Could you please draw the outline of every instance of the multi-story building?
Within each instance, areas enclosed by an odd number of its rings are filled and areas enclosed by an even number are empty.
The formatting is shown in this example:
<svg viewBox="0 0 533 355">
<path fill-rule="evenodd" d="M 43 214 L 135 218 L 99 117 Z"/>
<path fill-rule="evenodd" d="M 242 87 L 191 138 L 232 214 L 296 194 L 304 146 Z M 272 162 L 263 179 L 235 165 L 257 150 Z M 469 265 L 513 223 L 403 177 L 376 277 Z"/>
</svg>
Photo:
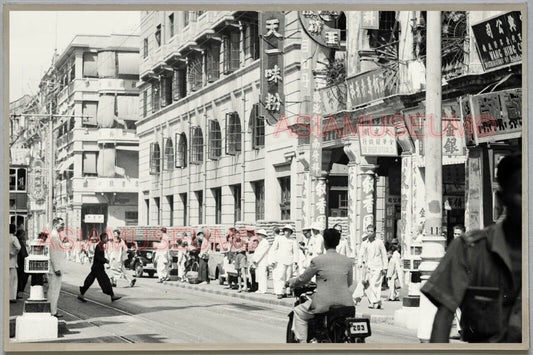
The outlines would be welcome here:
<svg viewBox="0 0 533 355">
<path fill-rule="evenodd" d="M 191 11 L 163 12 L 143 12 L 141 21 L 140 108 L 141 116 L 137 125 L 140 149 L 139 225 L 185 226 L 194 225 L 233 225 L 240 221 L 254 221 L 265 217 L 265 123 L 258 115 L 259 60 L 258 12 L 204 11 Z"/>
<path fill-rule="evenodd" d="M 385 242 L 397 238 L 409 253 L 409 241 L 416 236 L 425 219 L 424 136 L 426 57 L 426 13 L 422 11 L 307 11 L 297 12 L 187 11 L 183 12 L 144 12 L 141 20 L 140 119 L 138 126 L 141 150 L 140 163 L 139 223 L 143 225 L 264 225 L 265 221 L 295 223 L 298 227 L 316 221 L 324 225 L 343 224 L 348 234 L 352 251 L 356 251 L 366 225 L 372 223 Z M 445 125 L 443 141 L 443 233 L 449 237 L 453 224 L 466 224 L 469 229 L 481 227 L 492 221 L 494 157 L 520 148 L 521 54 L 516 53 L 521 25 L 516 13 L 452 11 L 442 13 L 443 121 Z M 500 16 L 507 26 L 501 58 L 487 64 L 490 54 L 488 34 L 483 35 L 478 24 L 490 21 L 492 16 Z M 489 111 L 498 123 L 492 139 L 480 139 L 480 131 L 490 129 L 480 122 L 472 132 L 468 131 L 470 105 L 478 115 Z M 316 132 L 308 117 L 320 116 L 321 126 Z"/>
<path fill-rule="evenodd" d="M 30 150 L 26 140 L 28 125 L 28 121 L 25 115 L 35 112 L 36 108 L 36 98 L 26 95 L 10 104 L 9 110 L 10 114 L 10 129 L 9 156 L 9 223 L 14 225 L 19 229 L 27 230 L 28 206 L 28 197 L 27 193 L 28 189 L 27 178 L 30 161 Z"/>
<path fill-rule="evenodd" d="M 106 227 L 136 225 L 138 221 L 137 201 L 138 183 L 138 140 L 135 129 L 135 122 L 138 117 L 138 90 L 137 86 L 139 65 L 138 36 L 132 35 L 88 36 L 80 35 L 75 37 L 64 52 L 56 57 L 50 70 L 41 81 L 42 111 L 52 113 L 53 125 L 54 172 L 53 176 L 53 214 L 63 217 L 67 225 L 77 237 L 87 238 L 89 234 L 103 231 Z"/>
</svg>

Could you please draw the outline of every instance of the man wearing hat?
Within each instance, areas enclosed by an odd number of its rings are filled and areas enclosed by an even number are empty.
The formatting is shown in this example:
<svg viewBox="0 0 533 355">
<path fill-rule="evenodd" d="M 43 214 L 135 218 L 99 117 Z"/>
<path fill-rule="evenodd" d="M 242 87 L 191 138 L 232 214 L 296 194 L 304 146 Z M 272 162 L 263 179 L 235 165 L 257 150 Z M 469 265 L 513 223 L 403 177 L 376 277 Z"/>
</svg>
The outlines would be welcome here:
<svg viewBox="0 0 533 355">
<path fill-rule="evenodd" d="M 274 291 L 279 299 L 283 298 L 286 293 L 285 283 L 291 276 L 293 271 L 293 267 L 296 266 L 298 251 L 297 243 L 292 237 L 294 231 L 291 225 L 285 225 L 282 229 L 283 234 L 281 234 L 276 237 L 272 246 L 274 272 L 273 270 Z"/>
<path fill-rule="evenodd" d="M 205 231 L 202 229 L 197 232 L 197 238 L 196 245 L 200 247 L 199 257 L 199 261 L 198 280 L 201 284 L 210 283 L 208 272 L 208 262 L 209 256 L 208 252 L 209 246 L 209 242 L 205 235 Z"/>
<path fill-rule="evenodd" d="M 311 236 L 311 229 L 308 225 L 307 227 L 302 228 L 302 232 L 303 236 L 301 238 L 297 238 L 299 250 L 298 257 L 298 273 L 301 274 L 309 265 L 309 261 L 306 255 L 307 255 L 308 247 Z"/>
<path fill-rule="evenodd" d="M 308 247 L 308 251 L 306 260 L 309 265 L 310 260 L 319 255 L 324 253 L 324 241 L 321 232 L 323 228 L 319 222 L 314 222 L 311 226 L 312 234 L 309 240 Z"/>
<path fill-rule="evenodd" d="M 267 233 L 265 229 L 259 229 L 256 233 L 256 237 L 259 239 L 259 243 L 253 254 L 252 260 L 252 264 L 255 269 L 256 278 L 258 283 L 258 290 L 255 292 L 263 294 L 267 292 L 267 276 L 268 256 L 268 252 L 270 248 L 270 244 L 267 239 Z"/>
</svg>

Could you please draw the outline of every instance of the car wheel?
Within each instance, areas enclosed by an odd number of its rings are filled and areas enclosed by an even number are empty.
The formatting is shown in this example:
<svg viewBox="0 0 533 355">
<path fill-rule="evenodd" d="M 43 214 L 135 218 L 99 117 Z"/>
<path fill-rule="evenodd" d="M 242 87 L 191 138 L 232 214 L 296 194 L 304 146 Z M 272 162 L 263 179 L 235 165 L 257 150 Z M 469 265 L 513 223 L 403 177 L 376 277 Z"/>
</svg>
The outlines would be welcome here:
<svg viewBox="0 0 533 355">
<path fill-rule="evenodd" d="M 141 263 L 139 262 L 138 261 L 135 265 L 135 276 L 141 278 L 143 274 L 143 267 Z"/>
<path fill-rule="evenodd" d="M 154 271 L 149 271 L 147 272 L 149 277 L 153 277 L 155 273 Z"/>
</svg>

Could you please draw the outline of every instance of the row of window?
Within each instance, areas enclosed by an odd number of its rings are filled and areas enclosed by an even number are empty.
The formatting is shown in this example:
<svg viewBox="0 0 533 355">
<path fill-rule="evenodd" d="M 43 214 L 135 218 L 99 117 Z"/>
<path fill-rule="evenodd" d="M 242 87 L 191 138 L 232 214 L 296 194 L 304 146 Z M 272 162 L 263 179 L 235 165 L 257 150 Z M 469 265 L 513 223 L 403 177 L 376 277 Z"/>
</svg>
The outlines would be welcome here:
<svg viewBox="0 0 533 355">
<path fill-rule="evenodd" d="M 255 220 L 263 220 L 265 216 L 265 211 L 264 207 L 265 199 L 264 180 L 251 182 L 255 197 Z M 242 208 L 241 202 L 242 194 L 241 184 L 237 184 L 229 186 L 232 195 L 234 208 L 234 222 L 240 221 L 242 218 L 241 214 Z M 214 203 L 215 211 L 215 216 L 214 224 L 222 224 L 222 187 L 211 188 L 211 192 Z M 197 211 L 197 219 L 196 223 L 200 224 L 204 223 L 203 219 L 204 193 L 202 190 L 194 191 L 194 198 L 196 199 Z M 187 193 L 182 193 L 178 195 L 181 202 L 182 214 L 182 225 L 188 225 L 188 199 Z M 174 211 L 174 196 L 169 194 L 166 198 L 166 202 L 168 206 L 168 218 L 172 226 L 175 220 Z M 157 196 L 154 200 L 155 207 L 157 214 L 157 224 L 162 224 L 160 200 Z M 150 225 L 150 204 L 148 198 L 145 201 L 147 219 L 146 223 Z M 280 184 L 286 187 L 287 180 L 290 184 L 290 177 L 280 179 Z M 281 219 L 290 219 L 290 203 L 289 206 L 289 212 L 285 212 Z M 282 195 L 286 199 L 288 194 L 290 200 L 290 186 L 289 190 L 283 190 Z"/>
<path fill-rule="evenodd" d="M 189 133 L 189 137 L 191 137 L 190 146 L 188 144 L 186 133 L 176 133 L 174 142 L 170 136 L 164 141 L 164 148 L 163 165 L 162 162 L 161 149 L 159 143 L 155 142 L 150 144 L 150 174 L 160 174 L 162 164 L 164 170 L 172 170 L 175 168 L 183 168 L 187 166 L 187 153 L 190 152 L 189 157 L 189 163 L 194 164 L 199 164 L 203 162 L 204 158 L 204 141 L 202 129 L 198 126 L 194 126 Z M 225 114 L 226 139 L 225 152 L 228 155 L 236 155 L 242 151 L 241 141 L 242 135 L 242 130 L 239 115 L 235 112 Z M 208 158 L 214 160 L 219 159 L 222 155 L 222 132 L 218 120 L 213 119 L 208 121 Z M 253 149 L 258 149 L 264 146 L 264 121 L 258 114 L 258 105 L 256 104 L 252 110 L 251 124 L 252 128 L 252 139 Z"/>
<path fill-rule="evenodd" d="M 155 80 L 151 86 L 151 98 L 148 94 L 148 88 L 143 91 L 143 117 L 146 117 L 149 111 L 149 98 L 151 102 L 151 113 L 156 112 L 175 101 L 185 97 L 191 92 L 199 90 L 206 85 L 219 79 L 222 73 L 227 75 L 239 69 L 247 57 L 255 60 L 259 58 L 259 39 L 257 23 L 248 23 L 243 26 L 243 37 L 240 31 L 230 31 L 220 35 L 219 40 L 211 39 L 202 44 L 202 51 L 190 50 L 186 55 L 186 64 L 161 74 L 160 80 Z M 144 56 L 148 57 L 148 40 L 145 38 Z"/>
</svg>

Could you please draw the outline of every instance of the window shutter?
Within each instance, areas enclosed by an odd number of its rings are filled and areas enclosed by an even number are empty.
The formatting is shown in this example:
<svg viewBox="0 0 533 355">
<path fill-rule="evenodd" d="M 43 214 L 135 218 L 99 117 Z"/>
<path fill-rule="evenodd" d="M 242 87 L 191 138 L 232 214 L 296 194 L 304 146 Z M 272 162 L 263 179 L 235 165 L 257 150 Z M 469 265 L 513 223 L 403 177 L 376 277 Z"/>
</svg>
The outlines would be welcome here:
<svg viewBox="0 0 533 355">
<path fill-rule="evenodd" d="M 223 66 L 224 74 L 228 74 L 230 71 L 230 40 L 228 36 L 224 36 L 223 39 Z"/>
<path fill-rule="evenodd" d="M 166 99 L 167 98 L 168 90 L 166 83 L 167 79 L 166 77 L 162 76 L 160 81 L 161 89 L 161 107 L 163 107 L 167 106 L 168 103 Z"/>
<path fill-rule="evenodd" d="M 239 69 L 240 65 L 240 32 L 231 32 L 230 35 L 230 71 L 234 71 Z"/>
<path fill-rule="evenodd" d="M 147 116 L 148 98 L 148 89 L 145 89 L 143 92 L 143 117 L 145 117 Z"/>
<path fill-rule="evenodd" d="M 184 166 L 183 165 L 181 158 L 181 145 L 182 147 L 181 135 L 177 133 L 175 135 L 175 166 L 176 168 L 180 168 Z"/>
<path fill-rule="evenodd" d="M 181 97 L 180 94 L 179 90 L 180 88 L 178 80 L 179 72 L 179 71 L 175 69 L 173 70 L 172 83 L 172 87 L 173 99 L 176 100 L 177 100 Z"/>
<path fill-rule="evenodd" d="M 155 143 L 150 143 L 150 173 L 151 175 L 155 174 L 155 170 L 154 153 Z"/>
</svg>

